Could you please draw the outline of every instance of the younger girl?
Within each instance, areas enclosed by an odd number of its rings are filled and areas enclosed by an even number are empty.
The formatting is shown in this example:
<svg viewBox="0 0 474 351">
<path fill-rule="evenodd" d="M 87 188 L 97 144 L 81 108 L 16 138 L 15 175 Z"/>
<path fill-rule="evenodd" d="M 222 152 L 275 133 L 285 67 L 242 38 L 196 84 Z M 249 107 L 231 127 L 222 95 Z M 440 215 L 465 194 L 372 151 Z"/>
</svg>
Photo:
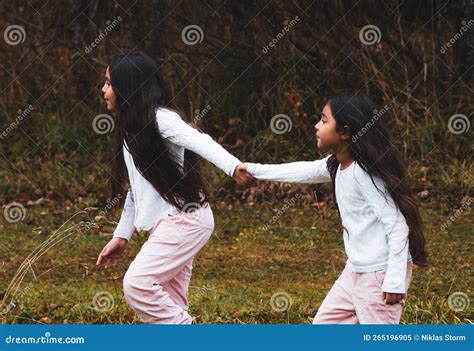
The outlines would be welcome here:
<svg viewBox="0 0 474 351">
<path fill-rule="evenodd" d="M 348 259 L 345 268 L 327 295 L 313 320 L 313 324 L 328 323 L 395 324 L 399 323 L 412 272 L 412 262 L 421 266 L 428 265 L 424 248 L 425 242 L 418 210 L 414 199 L 410 192 L 403 167 L 391 142 L 387 131 L 378 120 L 379 115 L 374 115 L 377 106 L 365 96 L 343 96 L 331 98 L 323 109 L 321 118 L 315 127 L 318 148 L 331 154 L 323 159 L 310 162 L 296 162 L 278 165 L 244 164 L 238 168 L 246 167 L 249 172 L 258 179 L 288 182 L 313 183 L 331 182 L 342 222 L 345 249 Z"/>
<path fill-rule="evenodd" d="M 113 138 L 114 157 L 113 162 L 112 183 L 113 197 L 118 196 L 124 206 L 123 212 L 112 238 L 99 255 L 97 265 L 115 265 L 135 229 L 149 231 L 149 237 L 126 272 L 123 283 L 125 299 L 144 323 L 191 323 L 192 319 L 188 313 L 187 293 L 191 275 L 193 258 L 207 242 L 213 230 L 214 220 L 208 201 L 208 195 L 196 161 L 196 153 L 212 162 L 242 185 L 250 184 L 253 178 L 243 170 L 233 172 L 241 162 L 205 134 L 201 133 L 183 121 L 176 111 L 157 74 L 157 67 L 146 54 L 134 52 L 126 55 L 114 56 L 106 72 L 106 79 L 102 90 L 108 110 L 116 114 Z M 126 192 L 124 186 L 127 176 L 130 189 Z"/>
</svg>

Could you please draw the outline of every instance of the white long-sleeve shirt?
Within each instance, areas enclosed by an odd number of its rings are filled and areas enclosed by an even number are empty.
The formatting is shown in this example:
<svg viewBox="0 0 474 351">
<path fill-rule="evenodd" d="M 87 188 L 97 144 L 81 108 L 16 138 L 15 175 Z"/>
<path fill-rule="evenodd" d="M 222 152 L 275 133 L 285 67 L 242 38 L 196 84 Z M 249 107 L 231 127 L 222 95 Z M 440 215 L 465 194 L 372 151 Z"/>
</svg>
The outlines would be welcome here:
<svg viewBox="0 0 474 351">
<path fill-rule="evenodd" d="M 134 230 L 151 230 L 160 216 L 168 214 L 175 214 L 178 210 L 161 196 L 155 189 L 152 184 L 143 177 L 135 166 L 132 156 L 124 145 L 123 154 L 129 177 L 130 189 L 127 194 L 122 214 L 113 236 L 130 240 Z M 159 108 L 156 115 L 159 131 L 167 144 L 169 152 L 176 157 L 179 164 L 183 166 L 185 149 L 192 151 L 214 164 L 231 177 L 237 165 L 241 163 L 238 159 L 229 153 L 208 135 L 200 132 L 186 123 L 176 112 L 162 108 Z"/>
<path fill-rule="evenodd" d="M 411 258 L 408 239 L 409 228 L 404 217 L 395 204 L 386 187 L 385 183 L 379 177 L 373 177 L 377 186 L 383 193 L 378 190 L 367 173 L 355 161 L 343 171 L 338 167 L 335 179 L 335 194 L 342 221 L 345 250 L 348 258 L 347 263 L 353 272 L 372 272 L 387 269 L 382 288 L 383 292 L 400 293 L 405 293 L 406 289 L 405 283 L 407 263 Z M 275 165 L 267 165 L 252 163 L 248 163 L 247 169 L 256 179 L 279 181 L 284 182 L 315 183 L 332 182 L 327 167 L 328 156 L 321 160 L 297 162 Z"/>
</svg>

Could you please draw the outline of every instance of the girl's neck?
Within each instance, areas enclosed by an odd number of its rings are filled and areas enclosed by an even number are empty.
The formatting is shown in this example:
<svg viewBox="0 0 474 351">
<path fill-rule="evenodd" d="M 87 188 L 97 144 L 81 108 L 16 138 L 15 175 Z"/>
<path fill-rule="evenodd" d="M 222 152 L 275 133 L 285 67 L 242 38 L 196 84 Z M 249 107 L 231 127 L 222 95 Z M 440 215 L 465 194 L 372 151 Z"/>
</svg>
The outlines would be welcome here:
<svg viewBox="0 0 474 351">
<path fill-rule="evenodd" d="M 340 169 L 343 170 L 347 168 L 354 160 L 350 154 L 346 146 L 345 146 L 335 151 L 335 155 L 337 159 L 340 164 Z"/>
</svg>

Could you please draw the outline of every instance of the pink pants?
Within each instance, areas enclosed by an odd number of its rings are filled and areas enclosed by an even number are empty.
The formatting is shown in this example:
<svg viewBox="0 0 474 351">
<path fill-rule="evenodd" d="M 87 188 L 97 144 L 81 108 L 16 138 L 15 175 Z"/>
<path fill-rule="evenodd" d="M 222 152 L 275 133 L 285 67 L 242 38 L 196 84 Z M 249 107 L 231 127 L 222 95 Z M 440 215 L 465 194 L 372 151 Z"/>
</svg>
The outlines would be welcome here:
<svg viewBox="0 0 474 351">
<path fill-rule="evenodd" d="M 157 324 L 192 324 L 192 318 L 188 313 L 188 303 L 187 294 L 192 272 L 192 263 L 194 257 L 206 243 L 211 236 L 214 226 L 214 219 L 210 206 L 206 204 L 190 212 L 182 212 L 173 216 L 166 215 L 159 218 L 148 239 L 145 243 L 125 274 L 123 282 L 124 293 L 126 301 L 135 311 L 142 322 Z"/>
<path fill-rule="evenodd" d="M 382 292 L 381 288 L 385 275 L 385 270 L 366 273 L 360 273 L 352 272 L 347 265 L 332 287 L 318 310 L 316 315 L 313 320 L 313 324 L 398 324 L 401 317 L 404 302 L 391 305 L 386 304 L 382 297 Z M 411 280 L 413 263 L 408 262 L 406 278 L 406 287 L 407 291 Z"/>
</svg>

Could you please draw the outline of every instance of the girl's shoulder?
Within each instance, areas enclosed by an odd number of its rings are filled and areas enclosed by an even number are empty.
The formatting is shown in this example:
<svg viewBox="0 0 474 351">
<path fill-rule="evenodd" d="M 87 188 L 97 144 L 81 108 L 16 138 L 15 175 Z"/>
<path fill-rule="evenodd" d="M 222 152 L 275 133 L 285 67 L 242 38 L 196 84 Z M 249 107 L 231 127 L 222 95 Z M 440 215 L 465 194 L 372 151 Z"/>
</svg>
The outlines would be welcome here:
<svg viewBox="0 0 474 351">
<path fill-rule="evenodd" d="M 184 121 L 180 115 L 174 110 L 162 107 L 156 108 L 156 121 L 161 134 L 167 134 L 165 135 L 171 134 L 176 134 L 179 130 L 183 128 Z"/>
<path fill-rule="evenodd" d="M 175 119 L 177 118 L 182 119 L 180 115 L 175 111 L 171 109 L 164 107 L 158 107 L 156 110 L 156 116 L 157 120 L 164 120 Z"/>
<path fill-rule="evenodd" d="M 356 161 L 354 161 L 353 166 L 353 173 L 356 178 L 359 177 L 359 178 L 368 177 L 369 175 L 367 171 Z"/>
<path fill-rule="evenodd" d="M 354 161 L 354 166 L 353 171 L 354 179 L 357 184 L 362 186 L 362 188 L 369 186 L 370 187 L 374 186 L 378 189 L 385 191 L 385 182 L 381 178 L 376 175 L 370 175 L 368 171 L 367 171 L 356 161 Z"/>
</svg>

